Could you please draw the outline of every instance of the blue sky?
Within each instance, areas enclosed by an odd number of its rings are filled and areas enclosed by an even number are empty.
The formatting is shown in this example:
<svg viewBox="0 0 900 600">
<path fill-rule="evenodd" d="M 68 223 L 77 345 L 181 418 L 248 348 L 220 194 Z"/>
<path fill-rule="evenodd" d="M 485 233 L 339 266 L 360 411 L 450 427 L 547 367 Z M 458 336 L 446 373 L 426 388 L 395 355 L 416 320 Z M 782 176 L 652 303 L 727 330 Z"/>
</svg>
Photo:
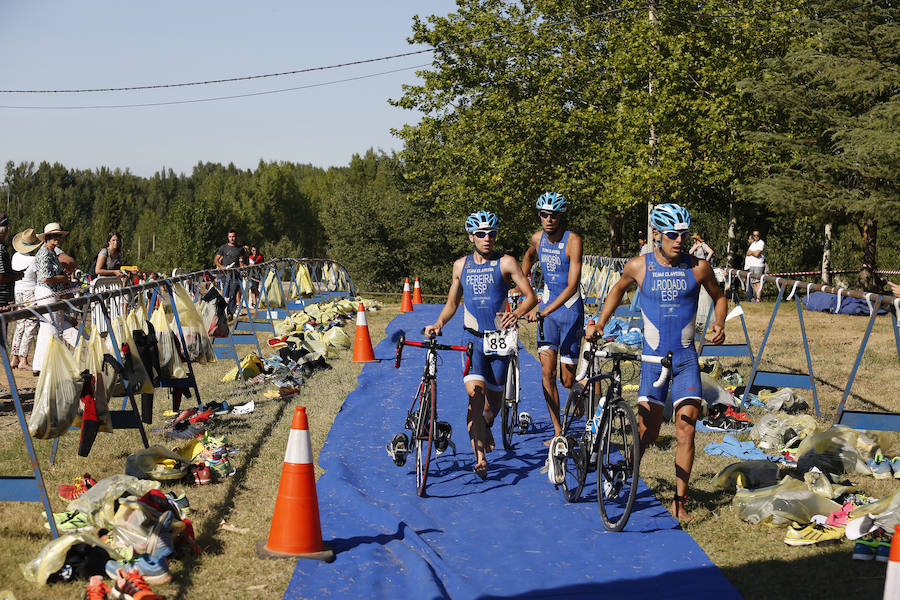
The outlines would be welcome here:
<svg viewBox="0 0 900 600">
<path fill-rule="evenodd" d="M 193 1 L 140 3 L 86 0 L 82 2 L 46 1 L 9 1 L 0 3 L 0 89 L 54 89 L 133 86 L 196 81 L 294 70 L 401 53 L 422 48 L 407 44 L 413 15 L 447 14 L 455 9 L 453 0 L 389 0 L 385 2 L 217 2 Z M 389 133 L 390 128 L 417 121 L 418 114 L 388 106 L 387 99 L 400 97 L 402 84 L 416 82 L 414 69 L 397 73 L 308 89 L 239 99 L 155 107 L 78 110 L 44 110 L 0 108 L 0 161 L 59 162 L 70 168 L 89 169 L 105 166 L 148 176 L 163 168 L 189 173 L 197 161 L 231 163 L 241 168 L 253 168 L 259 160 L 307 163 L 323 167 L 347 164 L 352 154 L 375 148 L 400 150 L 400 141 Z M 431 63 L 430 52 L 400 59 L 319 72 L 245 82 L 171 89 L 81 94 L 0 94 L 0 106 L 60 107 L 163 102 L 227 96 L 321 83 Z"/>
</svg>

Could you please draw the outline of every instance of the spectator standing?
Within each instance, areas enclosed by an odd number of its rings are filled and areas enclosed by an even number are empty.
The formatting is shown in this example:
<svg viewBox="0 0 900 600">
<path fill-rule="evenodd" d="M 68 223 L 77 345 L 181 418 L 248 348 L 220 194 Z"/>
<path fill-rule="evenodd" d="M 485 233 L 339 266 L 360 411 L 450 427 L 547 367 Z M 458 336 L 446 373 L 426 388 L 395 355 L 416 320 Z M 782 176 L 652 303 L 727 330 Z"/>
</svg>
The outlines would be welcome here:
<svg viewBox="0 0 900 600">
<path fill-rule="evenodd" d="M 59 248 L 60 242 L 68 233 L 59 222 L 51 222 L 46 225 L 42 234 L 36 235 L 43 243 L 35 257 L 36 280 L 35 295 L 36 303 L 40 305 L 49 304 L 59 300 L 59 295 L 67 289 L 71 280 L 69 272 L 74 271 L 74 261 L 69 257 Z M 55 311 L 46 315 L 40 324 L 33 362 L 33 371 L 35 376 L 39 375 L 51 336 L 59 334 L 73 346 L 77 338 L 77 330 L 68 323 L 62 311 Z"/>
<path fill-rule="evenodd" d="M 698 258 L 709 262 L 711 267 L 713 264 L 712 259 L 714 252 L 711 247 L 707 244 L 699 234 L 695 232 L 691 237 L 694 242 L 688 253 Z"/>
<path fill-rule="evenodd" d="M 240 267 L 243 256 L 243 247 L 237 243 L 237 231 L 231 228 L 227 235 L 227 243 L 219 247 L 214 257 L 215 267 L 219 269 L 228 269 Z M 227 313 L 229 317 L 234 317 L 240 296 L 239 276 L 235 274 L 226 274 L 219 277 L 227 304 Z"/>
<path fill-rule="evenodd" d="M 11 256 L 6 245 L 6 239 L 8 235 L 10 222 L 8 217 L 5 213 L 0 213 L 0 309 L 7 307 L 15 303 L 15 283 L 24 277 L 22 273 L 15 272 L 12 267 L 11 260 Z"/>
<path fill-rule="evenodd" d="M 41 242 L 34 233 L 34 229 L 29 228 L 15 235 L 12 242 L 13 247 L 16 251 L 12 258 L 12 270 L 23 272 L 23 278 L 15 282 L 15 304 L 30 304 L 34 299 L 34 293 L 36 282 L 36 276 L 35 257 L 31 254 L 41 246 Z M 12 342 L 10 367 L 25 370 L 31 370 L 31 366 L 27 359 L 30 348 L 36 337 L 39 321 L 33 317 L 17 320 Z"/>
<path fill-rule="evenodd" d="M 123 261 L 122 244 L 122 239 L 120 235 L 117 231 L 111 231 L 108 235 L 107 244 L 97 255 L 95 263 L 95 271 L 98 276 L 108 276 L 125 277 L 126 275 L 121 269 Z"/>
<path fill-rule="evenodd" d="M 249 265 L 255 265 L 263 263 L 265 259 L 256 246 L 251 246 L 248 253 L 247 260 Z M 251 276 L 250 282 L 251 296 L 251 301 L 254 307 L 256 306 L 259 298 L 259 290 L 260 280 L 258 276 Z"/>
<path fill-rule="evenodd" d="M 761 278 L 752 284 L 753 295 L 752 302 L 759 302 L 761 297 L 762 289 L 762 282 L 761 277 L 764 273 L 766 264 L 764 255 L 765 243 L 761 238 L 759 230 L 753 230 L 748 239 L 748 249 L 745 257 L 744 270 L 748 271 L 753 275 Z M 748 286 L 747 295 L 747 301 L 751 301 L 751 286 Z"/>
<path fill-rule="evenodd" d="M 642 229 L 638 233 L 639 255 L 642 256 L 649 253 L 653 252 L 653 248 L 648 242 L 646 233 Z"/>
</svg>

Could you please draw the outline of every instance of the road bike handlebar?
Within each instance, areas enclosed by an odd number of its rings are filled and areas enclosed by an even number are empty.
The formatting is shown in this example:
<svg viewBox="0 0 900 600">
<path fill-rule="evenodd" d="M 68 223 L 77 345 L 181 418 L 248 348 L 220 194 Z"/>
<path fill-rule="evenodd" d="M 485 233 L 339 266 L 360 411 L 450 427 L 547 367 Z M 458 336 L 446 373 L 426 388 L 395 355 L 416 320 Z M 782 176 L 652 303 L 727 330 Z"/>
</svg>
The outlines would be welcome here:
<svg viewBox="0 0 900 600">
<path fill-rule="evenodd" d="M 467 357 L 466 364 L 462 375 L 467 375 L 470 369 L 473 350 L 473 345 L 470 341 L 466 346 L 438 344 L 434 336 L 424 341 L 409 341 L 405 339 L 405 336 L 401 335 L 397 343 L 395 364 L 395 368 L 399 368 L 402 360 L 402 350 L 403 346 L 409 346 L 423 348 L 430 350 L 445 350 L 466 352 Z"/>
<path fill-rule="evenodd" d="M 617 360 L 638 361 L 662 365 L 662 369 L 659 377 L 653 384 L 654 389 L 662 386 L 670 376 L 672 365 L 672 352 L 668 352 L 665 356 L 660 356 L 615 352 L 611 352 L 604 350 L 598 350 L 593 353 L 595 357 Z M 585 351 L 585 359 L 590 360 L 591 351 Z"/>
</svg>

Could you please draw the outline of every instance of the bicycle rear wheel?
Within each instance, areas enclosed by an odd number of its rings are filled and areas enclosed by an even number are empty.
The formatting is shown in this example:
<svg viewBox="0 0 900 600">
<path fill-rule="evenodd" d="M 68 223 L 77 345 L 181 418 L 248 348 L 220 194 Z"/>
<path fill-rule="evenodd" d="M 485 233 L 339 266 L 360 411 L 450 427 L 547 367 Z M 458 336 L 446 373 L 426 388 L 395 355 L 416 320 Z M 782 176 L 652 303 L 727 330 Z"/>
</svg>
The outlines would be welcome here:
<svg viewBox="0 0 900 600">
<path fill-rule="evenodd" d="M 567 438 L 568 450 L 564 466 L 565 477 L 561 486 L 564 497 L 567 502 L 575 502 L 580 497 L 585 483 L 589 460 L 589 452 L 585 445 L 585 435 L 577 433 L 574 423 L 577 413 L 583 411 L 586 404 L 590 403 L 589 392 L 580 384 L 574 384 L 571 389 L 568 397 L 563 415 L 563 435 Z"/>
<path fill-rule="evenodd" d="M 512 442 L 513 434 L 518 425 L 519 373 L 517 356 L 513 354 L 510 359 L 507 371 L 506 383 L 501 408 L 501 418 L 502 440 L 504 449 L 508 450 L 512 448 Z"/>
<path fill-rule="evenodd" d="M 424 384 L 424 389 L 420 401 L 415 437 L 415 443 L 416 487 L 418 496 L 424 497 L 432 448 L 434 439 L 435 429 L 436 397 L 435 381 L 431 380 Z"/>
<path fill-rule="evenodd" d="M 621 531 L 627 523 L 633 508 L 637 490 L 639 471 L 639 437 L 637 423 L 634 412 L 629 404 L 623 400 L 619 399 L 606 406 L 602 418 L 599 444 L 596 460 L 598 504 L 604 526 L 610 531 Z"/>
</svg>

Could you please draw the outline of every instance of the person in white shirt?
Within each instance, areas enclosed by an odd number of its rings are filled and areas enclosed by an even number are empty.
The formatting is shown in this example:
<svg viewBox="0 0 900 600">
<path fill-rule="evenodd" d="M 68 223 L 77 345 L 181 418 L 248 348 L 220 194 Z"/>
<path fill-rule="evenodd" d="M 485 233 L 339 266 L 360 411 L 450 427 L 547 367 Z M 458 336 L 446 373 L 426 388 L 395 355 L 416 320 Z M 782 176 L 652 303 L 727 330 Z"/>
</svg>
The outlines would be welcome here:
<svg viewBox="0 0 900 600">
<path fill-rule="evenodd" d="M 765 258 L 764 254 L 765 244 L 761 238 L 759 230 L 753 230 L 748 240 L 749 246 L 745 257 L 744 270 L 748 271 L 753 275 L 762 275 L 765 271 Z M 752 288 L 754 293 L 753 302 L 759 302 L 761 297 L 762 289 L 762 284 L 761 279 L 752 283 Z M 750 301 L 750 288 L 748 288 L 747 296 L 747 300 Z"/>
<path fill-rule="evenodd" d="M 41 246 L 41 242 L 37 237 L 31 227 L 13 236 L 12 246 L 16 251 L 13 255 L 11 261 L 12 269 L 23 273 L 22 279 L 16 281 L 14 291 L 16 305 L 31 303 L 34 299 L 34 292 L 36 280 L 35 258 L 32 253 Z M 35 317 L 17 320 L 11 348 L 10 367 L 25 370 L 31 370 L 31 366 L 28 362 L 28 354 L 31 346 L 35 339 L 39 323 Z"/>
</svg>

